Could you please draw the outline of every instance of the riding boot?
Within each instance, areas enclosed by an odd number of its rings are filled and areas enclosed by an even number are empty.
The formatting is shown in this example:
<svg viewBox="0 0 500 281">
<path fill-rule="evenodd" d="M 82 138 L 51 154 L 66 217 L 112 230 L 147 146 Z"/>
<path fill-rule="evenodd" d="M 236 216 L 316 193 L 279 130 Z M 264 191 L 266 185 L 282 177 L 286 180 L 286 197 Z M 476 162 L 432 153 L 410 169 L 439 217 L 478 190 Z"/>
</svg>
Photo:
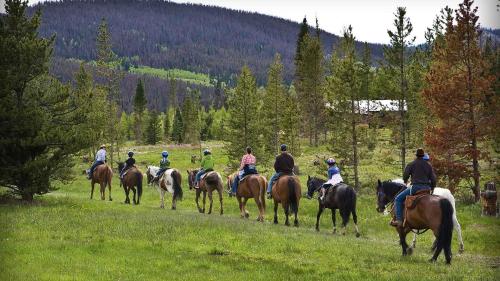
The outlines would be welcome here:
<svg viewBox="0 0 500 281">
<path fill-rule="evenodd" d="M 396 228 L 402 227 L 402 222 L 399 220 L 393 219 L 390 223 L 391 227 L 392 226 L 398 227 Z"/>
</svg>

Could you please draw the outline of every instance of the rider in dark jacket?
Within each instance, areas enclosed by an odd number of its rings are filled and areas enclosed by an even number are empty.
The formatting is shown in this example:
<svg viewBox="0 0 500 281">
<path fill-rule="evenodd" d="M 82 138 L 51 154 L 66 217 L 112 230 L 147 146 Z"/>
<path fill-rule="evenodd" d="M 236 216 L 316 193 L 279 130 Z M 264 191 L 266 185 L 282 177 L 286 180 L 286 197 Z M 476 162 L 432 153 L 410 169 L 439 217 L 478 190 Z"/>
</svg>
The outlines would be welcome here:
<svg viewBox="0 0 500 281">
<path fill-rule="evenodd" d="M 276 172 L 270 179 L 267 188 L 268 198 L 271 199 L 271 194 L 273 183 L 282 175 L 286 175 L 293 174 L 294 163 L 294 159 L 293 158 L 287 151 L 287 146 L 283 144 L 280 146 L 281 152 L 275 159 L 274 168 Z"/>
<path fill-rule="evenodd" d="M 126 173 L 124 172 L 134 166 L 136 161 L 135 160 L 133 157 L 134 153 L 131 151 L 129 151 L 128 154 L 129 158 L 125 161 L 125 165 L 121 171 L 120 174 L 120 178 L 123 178 L 123 174 Z"/>
<path fill-rule="evenodd" d="M 411 186 L 406 189 L 398 194 L 395 199 L 396 208 L 396 219 L 390 222 L 392 226 L 400 227 L 402 226 L 403 214 L 404 202 L 407 195 L 413 195 L 420 190 L 431 189 L 433 190 L 436 185 L 436 177 L 434 171 L 432 167 L 428 161 L 424 160 L 425 153 L 423 149 L 419 148 L 416 153 L 417 158 L 406 166 L 403 177 L 404 182 L 406 185 L 411 176 Z"/>
</svg>

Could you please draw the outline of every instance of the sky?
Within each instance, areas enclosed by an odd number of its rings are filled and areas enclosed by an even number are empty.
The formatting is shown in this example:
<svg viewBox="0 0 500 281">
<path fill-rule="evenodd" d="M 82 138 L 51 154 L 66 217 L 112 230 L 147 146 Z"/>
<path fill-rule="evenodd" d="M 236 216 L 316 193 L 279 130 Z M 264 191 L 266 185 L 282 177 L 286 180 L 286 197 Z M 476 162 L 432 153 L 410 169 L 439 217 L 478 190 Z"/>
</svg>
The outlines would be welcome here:
<svg viewBox="0 0 500 281">
<path fill-rule="evenodd" d="M 186 1 L 178 0 L 172 2 L 185 3 L 197 3 L 259 13 L 274 16 L 299 22 L 306 16 L 310 24 L 314 24 L 316 16 L 318 19 L 320 28 L 328 32 L 339 35 L 346 26 L 352 25 L 354 34 L 357 40 L 378 43 L 389 43 L 387 29 L 393 29 L 394 12 L 399 5 L 407 8 L 407 13 L 412 23 L 414 29 L 413 34 L 416 38 L 416 43 L 424 43 L 424 35 L 426 28 L 431 26 L 434 19 L 441 9 L 446 6 L 456 9 L 462 0 L 343 0 L 190 0 Z M 500 0 L 476 0 L 474 4 L 479 7 L 479 21 L 482 27 L 495 28 L 500 28 L 500 13 L 496 6 L 500 4 Z M 30 5 L 47 0 L 29 0 Z M 0 0 L 3 11 L 5 0 Z"/>
</svg>

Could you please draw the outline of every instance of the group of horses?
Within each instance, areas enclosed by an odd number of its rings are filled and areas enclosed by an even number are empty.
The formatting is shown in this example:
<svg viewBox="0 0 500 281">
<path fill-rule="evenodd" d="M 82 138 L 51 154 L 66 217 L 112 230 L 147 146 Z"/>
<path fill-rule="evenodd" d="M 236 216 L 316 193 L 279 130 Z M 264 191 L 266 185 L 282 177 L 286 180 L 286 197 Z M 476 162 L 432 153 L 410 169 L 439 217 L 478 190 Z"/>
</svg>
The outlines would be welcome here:
<svg viewBox="0 0 500 281">
<path fill-rule="evenodd" d="M 436 239 L 432 247 L 433 253 L 431 260 L 435 262 L 441 251 L 444 251 L 446 262 L 451 263 L 451 241 L 453 228 L 457 230 L 460 247 L 458 251 L 462 252 L 464 248 L 461 232 L 461 228 L 456 216 L 455 205 L 455 200 L 449 190 L 435 187 L 433 195 L 425 196 L 416 199 L 414 208 L 406 210 L 404 226 L 396 228 L 399 235 L 403 255 L 411 255 L 416 245 L 416 239 L 417 235 L 431 229 Z M 334 188 L 330 188 L 323 199 L 318 198 L 318 209 L 315 228 L 318 232 L 320 218 L 325 208 L 331 209 L 332 215 L 333 233 L 336 233 L 336 210 L 338 209 L 342 218 L 342 235 L 346 234 L 346 227 L 351 215 L 354 221 L 356 237 L 361 236 L 357 225 L 356 202 L 356 193 L 354 188 L 342 182 Z M 272 191 L 272 199 L 274 203 L 274 224 L 278 224 L 278 205 L 282 205 L 285 216 L 285 225 L 290 225 L 289 216 L 294 215 L 294 227 L 299 225 L 298 217 L 299 203 L 302 195 L 300 179 L 294 175 L 283 175 L 274 183 Z M 257 174 L 250 174 L 240 180 L 236 195 L 242 218 L 249 218 L 249 213 L 246 208 L 246 202 L 253 197 L 259 210 L 258 221 L 263 222 L 266 205 L 265 201 L 267 181 L 264 176 Z M 199 169 L 187 170 L 189 189 L 196 189 L 196 195 L 195 199 L 197 208 L 200 213 L 205 213 L 206 198 L 208 193 L 209 203 L 208 215 L 212 213 L 213 205 L 213 192 L 217 191 L 220 204 L 220 215 L 224 214 L 223 207 L 223 182 L 222 177 L 218 172 L 210 171 L 201 178 L 198 189 L 194 187 L 195 176 Z M 182 199 L 181 174 L 178 169 L 169 169 L 153 184 L 153 180 L 159 168 L 154 166 L 148 166 L 146 173 L 148 185 L 154 184 L 160 193 L 160 208 L 164 208 L 164 197 L 167 192 L 172 194 L 172 210 L 176 209 L 177 201 Z M 376 189 L 377 193 L 377 212 L 386 212 L 386 206 L 391 205 L 391 212 L 394 217 L 394 200 L 397 194 L 407 187 L 401 180 L 386 181 L 382 183 L 379 179 Z M 124 189 L 126 197 L 125 203 L 130 205 L 129 192 L 133 191 L 133 204 L 139 204 L 142 193 L 142 187 L 143 173 L 136 167 L 132 167 L 123 176 L 120 184 Z M 106 165 L 100 165 L 95 169 L 91 182 L 91 198 L 92 200 L 95 182 L 101 185 L 101 199 L 105 200 L 105 187 L 109 186 L 109 198 L 111 202 L 111 180 L 113 173 L 110 167 Z M 326 180 L 308 176 L 306 197 L 310 200 Z M 227 176 L 227 192 L 230 192 L 236 173 Z M 406 242 L 406 236 L 411 230 L 415 233 L 411 247 Z M 199 200 L 203 193 L 203 204 L 200 208 Z"/>
</svg>

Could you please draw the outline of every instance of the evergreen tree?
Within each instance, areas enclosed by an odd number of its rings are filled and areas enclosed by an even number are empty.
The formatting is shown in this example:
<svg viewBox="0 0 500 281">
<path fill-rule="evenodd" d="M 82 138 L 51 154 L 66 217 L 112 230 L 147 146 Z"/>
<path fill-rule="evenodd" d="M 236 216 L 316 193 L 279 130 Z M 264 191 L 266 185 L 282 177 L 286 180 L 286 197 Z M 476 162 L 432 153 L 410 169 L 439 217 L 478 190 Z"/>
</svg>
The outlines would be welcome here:
<svg viewBox="0 0 500 281">
<path fill-rule="evenodd" d="M 295 62 L 296 70 L 296 74 L 298 69 L 297 69 L 299 65 L 299 61 L 301 61 L 301 54 L 302 50 L 301 50 L 304 38 L 308 33 L 309 31 L 309 26 L 306 17 L 304 17 L 303 21 L 300 27 L 300 31 L 299 32 L 296 47 Z"/>
<path fill-rule="evenodd" d="M 7 15 L 0 17 L 0 122 L 2 129 L 0 136 L 0 186 L 7 187 L 15 194 L 19 195 L 25 200 L 32 200 L 34 195 L 47 193 L 52 189 L 51 180 L 68 180 L 71 174 L 71 169 L 74 164 L 73 156 L 81 150 L 91 146 L 91 140 L 78 135 L 79 130 L 84 130 L 89 121 L 89 113 L 82 101 L 89 102 L 87 96 L 82 94 L 76 98 L 71 87 L 63 84 L 47 74 L 54 38 L 45 39 L 37 36 L 41 18 L 41 12 L 37 10 L 31 18 L 26 17 L 27 1 L 7 0 L 5 5 Z M 89 88 L 90 82 L 85 80 L 85 85 L 80 84 L 80 88 Z"/>
<path fill-rule="evenodd" d="M 184 132 L 184 125 L 182 116 L 181 111 L 179 107 L 177 107 L 175 111 L 174 117 L 174 121 L 172 129 L 172 139 L 175 143 L 179 144 L 183 142 Z"/>
<path fill-rule="evenodd" d="M 283 131 L 282 142 L 287 144 L 289 148 L 290 153 L 294 155 L 300 155 L 300 137 L 301 117 L 299 113 L 300 109 L 298 99 L 294 86 L 292 85 L 289 89 L 285 96 L 283 111 Z"/>
<path fill-rule="evenodd" d="M 171 128 L 170 115 L 170 111 L 168 110 L 166 110 L 163 122 L 163 128 L 164 138 L 167 142 L 170 138 L 171 134 Z"/>
<path fill-rule="evenodd" d="M 143 82 L 139 78 L 136 89 L 136 93 L 134 97 L 134 103 L 135 131 L 135 138 L 137 143 L 141 142 L 143 134 L 142 129 L 143 117 L 144 111 L 146 108 L 147 102 L 145 94 Z"/>
<path fill-rule="evenodd" d="M 264 144 L 264 148 L 266 155 L 271 156 L 276 155 L 279 151 L 280 142 L 284 141 L 280 137 L 280 132 L 282 131 L 284 122 L 283 118 L 285 113 L 284 109 L 285 95 L 285 90 L 283 82 L 283 66 L 281 62 L 281 55 L 276 54 L 275 58 L 269 69 L 268 80 L 263 100 L 263 124 L 265 124 Z"/>
<path fill-rule="evenodd" d="M 247 146 L 252 146 L 254 154 L 258 160 L 263 156 L 261 144 L 259 137 L 261 133 L 261 127 L 258 119 L 259 113 L 259 102 L 257 92 L 255 79 L 252 74 L 249 68 L 245 65 L 242 69 L 241 73 L 238 78 L 236 88 L 231 91 L 228 98 L 228 109 L 229 115 L 227 132 L 226 136 L 227 144 L 227 149 L 231 166 L 235 169 L 238 164 L 241 156 L 244 152 Z"/>
<path fill-rule="evenodd" d="M 108 95 L 108 119 L 107 117 L 108 125 L 104 137 L 110 144 L 109 149 L 110 160 L 109 162 L 113 167 L 114 163 L 114 155 L 115 151 L 119 152 L 118 146 L 120 137 L 119 134 L 119 101 L 119 85 L 121 77 L 119 70 L 119 62 L 116 55 L 112 50 L 111 37 L 106 20 L 103 18 L 99 26 L 96 40 L 97 54 L 97 74 L 103 82 L 100 86 Z"/>
<path fill-rule="evenodd" d="M 184 128 L 184 135 L 183 139 L 185 143 L 198 144 L 200 141 L 200 134 L 201 128 L 200 123 L 199 108 L 200 110 L 199 91 L 190 91 L 186 96 L 183 105 L 182 109 L 182 113 Z"/>
<path fill-rule="evenodd" d="M 177 83 L 176 79 L 172 78 L 170 78 L 169 81 L 169 91 L 168 98 L 169 96 L 168 108 L 170 108 L 172 109 L 177 107 L 178 106 L 177 93 Z"/>
<path fill-rule="evenodd" d="M 159 139 L 161 132 L 161 127 L 160 125 L 158 112 L 154 109 L 149 113 L 148 124 L 147 122 L 146 133 L 146 143 L 148 144 L 155 145 L 159 140 Z"/>
<path fill-rule="evenodd" d="M 360 77 L 363 75 L 362 64 L 360 65 L 356 62 L 355 49 L 355 41 L 351 25 L 344 32 L 340 47 L 340 53 L 332 58 L 331 71 L 331 75 L 327 80 L 331 106 L 333 114 L 332 122 L 334 126 L 335 133 L 333 137 L 332 150 L 341 157 L 347 161 L 353 169 L 354 173 L 354 180 L 356 189 L 360 187 L 358 166 L 359 166 L 359 143 L 360 139 L 358 126 L 360 122 L 359 102 L 362 98 L 361 85 Z"/>
<path fill-rule="evenodd" d="M 472 178 L 474 182 L 473 191 L 477 201 L 480 196 L 480 181 L 479 160 L 488 155 L 488 150 L 482 148 L 481 143 L 496 130 L 495 118 L 490 114 L 491 107 L 498 113 L 498 101 L 494 99 L 488 100 L 493 94 L 493 85 L 494 77 L 490 71 L 491 66 L 482 51 L 479 42 L 481 32 L 478 22 L 477 7 L 473 7 L 473 0 L 464 0 L 455 13 L 456 25 L 451 18 L 447 22 L 444 40 L 434 45 L 433 58 L 430 71 L 426 77 L 426 87 L 423 92 L 425 103 L 437 121 L 432 123 L 425 137 L 425 141 L 434 154 L 433 163 L 439 174 L 448 179 L 448 185 L 452 190 L 464 178 Z"/>
<path fill-rule="evenodd" d="M 401 171 L 403 174 L 406 164 L 406 153 L 407 145 L 408 123 L 407 109 L 408 93 L 408 80 L 407 76 L 408 60 L 410 49 L 416 37 L 411 37 L 411 32 L 413 31 L 413 27 L 409 19 L 406 14 L 406 8 L 402 7 L 398 7 L 395 15 L 394 26 L 396 30 L 394 31 L 388 30 L 388 34 L 390 38 L 390 45 L 384 49 L 384 55 L 387 62 L 387 66 L 393 74 L 399 85 L 399 88 L 397 96 L 398 104 L 398 110 L 400 115 L 399 126 L 400 149 Z"/>
</svg>

